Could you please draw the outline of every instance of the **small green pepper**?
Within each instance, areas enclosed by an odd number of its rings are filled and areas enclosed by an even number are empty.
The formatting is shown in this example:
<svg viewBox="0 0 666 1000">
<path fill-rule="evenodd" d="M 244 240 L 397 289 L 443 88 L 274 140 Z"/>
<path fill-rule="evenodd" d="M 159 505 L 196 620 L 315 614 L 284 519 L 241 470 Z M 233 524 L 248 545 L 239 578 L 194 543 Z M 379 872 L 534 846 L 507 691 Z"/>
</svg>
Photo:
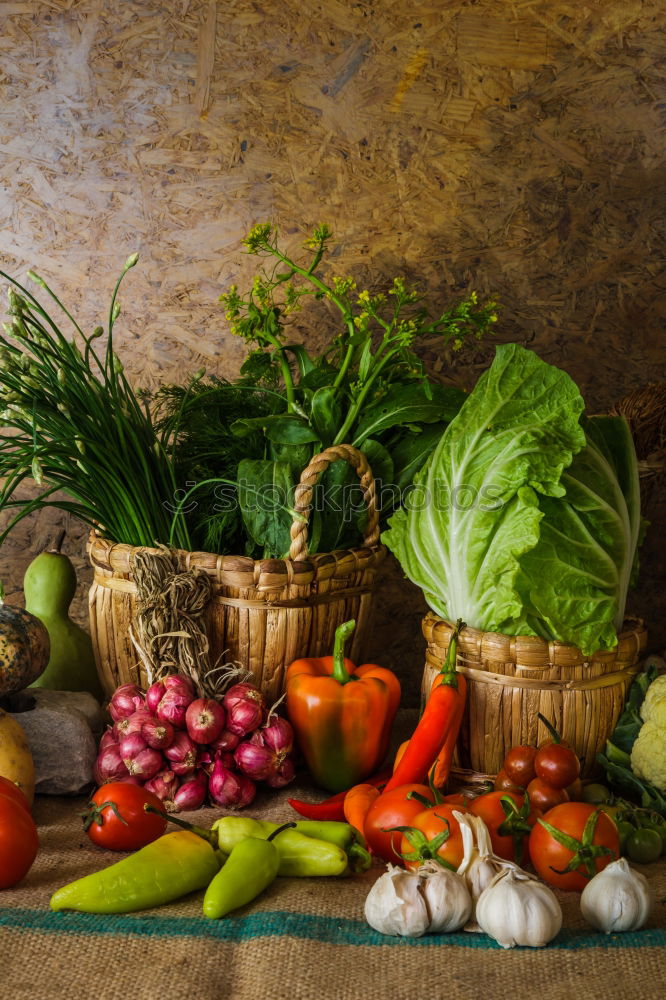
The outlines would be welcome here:
<svg viewBox="0 0 666 1000">
<path fill-rule="evenodd" d="M 296 829 L 286 829 L 276 843 L 280 860 L 278 874 L 282 876 L 311 877 L 343 875 L 348 869 L 349 861 L 346 851 L 337 844 L 309 836 Z M 228 856 L 236 845 L 250 837 L 266 840 L 272 833 L 279 829 L 278 824 L 244 817 L 225 816 L 214 822 L 210 830 L 198 827 L 165 813 L 170 821 L 195 833 Z M 153 811 L 153 807 L 145 807 L 149 811 Z M 328 824 L 316 824 L 321 827 Z"/>
<path fill-rule="evenodd" d="M 234 846 L 220 872 L 213 878 L 206 891 L 203 903 L 203 912 L 206 917 L 216 919 L 224 916 L 231 911 L 250 902 L 274 881 L 278 873 L 280 858 L 274 839 L 285 830 L 294 825 L 290 823 L 278 828 L 265 839 L 248 837 Z"/>
<path fill-rule="evenodd" d="M 133 854 L 100 871 L 81 878 L 57 890 L 50 899 L 51 910 L 69 909 L 92 913 L 128 913 L 165 904 L 192 892 L 206 887 L 219 871 L 220 860 L 213 846 L 191 832 L 180 831 L 164 835 Z"/>
</svg>

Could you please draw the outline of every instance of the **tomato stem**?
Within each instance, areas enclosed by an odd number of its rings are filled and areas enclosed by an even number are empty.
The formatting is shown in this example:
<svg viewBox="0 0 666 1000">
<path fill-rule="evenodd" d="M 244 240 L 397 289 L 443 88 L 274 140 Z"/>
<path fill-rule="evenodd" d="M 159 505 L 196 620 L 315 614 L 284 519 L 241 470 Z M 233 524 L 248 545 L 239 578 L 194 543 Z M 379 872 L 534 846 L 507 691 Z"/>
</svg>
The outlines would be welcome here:
<svg viewBox="0 0 666 1000">
<path fill-rule="evenodd" d="M 538 713 L 537 715 L 538 719 L 542 722 L 552 737 L 555 744 L 562 744 L 562 738 L 553 724 L 542 714 Z"/>
<path fill-rule="evenodd" d="M 120 814 L 116 803 L 112 801 L 107 801 L 99 805 L 95 804 L 92 800 L 88 803 L 88 808 L 85 812 L 81 814 L 84 821 L 83 828 L 85 833 L 94 822 L 100 826 L 104 825 L 104 818 L 102 814 L 105 808 L 110 808 L 118 820 L 126 826 L 130 825 Z"/>
</svg>

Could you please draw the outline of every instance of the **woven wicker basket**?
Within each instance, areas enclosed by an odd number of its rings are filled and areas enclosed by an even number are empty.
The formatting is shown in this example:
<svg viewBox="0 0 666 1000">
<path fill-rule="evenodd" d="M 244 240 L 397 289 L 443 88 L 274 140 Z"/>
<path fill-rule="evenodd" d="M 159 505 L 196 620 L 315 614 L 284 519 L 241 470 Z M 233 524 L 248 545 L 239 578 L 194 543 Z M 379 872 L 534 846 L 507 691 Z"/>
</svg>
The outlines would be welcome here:
<svg viewBox="0 0 666 1000">
<path fill-rule="evenodd" d="M 550 735 L 536 716 L 541 712 L 574 747 L 582 760 L 582 776 L 595 773 L 597 753 L 602 750 L 621 713 L 629 684 L 639 668 L 639 657 L 647 642 L 647 633 L 641 620 L 627 621 L 614 650 L 598 652 L 587 659 L 576 646 L 531 636 L 510 636 L 465 628 L 459 637 L 457 667 L 468 679 L 468 695 L 453 774 L 459 786 L 479 777 L 494 777 L 500 769 L 506 752 L 514 745 L 536 745 Z M 423 693 L 427 693 L 446 655 L 453 626 L 430 611 L 423 620 L 422 628 L 427 643 L 426 660 L 423 677 Z"/>
<path fill-rule="evenodd" d="M 386 552 L 380 544 L 374 480 L 364 455 L 349 445 L 333 446 L 314 457 L 303 473 L 295 492 L 294 507 L 298 515 L 291 528 L 292 542 L 288 559 L 252 559 L 246 557 L 182 551 L 177 553 L 180 570 L 204 570 L 213 581 L 213 595 L 205 614 L 211 662 L 236 662 L 251 672 L 253 679 L 271 701 L 282 694 L 285 666 L 298 657 L 323 655 L 331 651 L 336 626 L 353 617 L 357 623 L 348 654 L 353 660 L 361 660 L 364 641 L 369 629 L 373 589 L 377 569 Z M 146 674 L 130 635 L 136 611 L 137 589 L 133 577 L 133 563 L 139 548 L 111 542 L 92 532 L 87 550 L 95 573 L 89 596 L 90 626 L 100 679 L 109 696 L 119 684 L 132 682 L 146 688 Z M 340 459 L 348 462 L 357 472 L 368 513 L 363 547 L 307 556 L 307 521 L 314 485 L 330 463 Z"/>
</svg>

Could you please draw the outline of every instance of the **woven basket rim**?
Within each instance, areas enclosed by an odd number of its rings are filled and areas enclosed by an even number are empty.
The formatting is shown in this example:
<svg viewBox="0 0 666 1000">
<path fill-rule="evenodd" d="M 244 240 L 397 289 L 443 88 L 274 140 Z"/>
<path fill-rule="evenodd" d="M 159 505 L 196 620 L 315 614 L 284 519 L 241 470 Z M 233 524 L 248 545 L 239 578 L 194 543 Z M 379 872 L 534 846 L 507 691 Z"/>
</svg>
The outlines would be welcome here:
<svg viewBox="0 0 666 1000">
<path fill-rule="evenodd" d="M 647 629 L 643 618 L 626 615 L 622 630 L 618 634 L 618 642 L 614 650 L 599 650 L 590 655 L 584 655 L 578 646 L 559 640 L 547 640 L 537 636 L 523 634 L 512 636 L 503 633 L 481 630 L 467 625 L 459 636 L 458 643 L 459 650 L 463 648 L 508 644 L 513 650 L 520 651 L 521 656 L 528 654 L 535 656 L 541 655 L 550 662 L 568 652 L 573 660 L 588 661 L 607 658 L 617 652 L 621 643 L 633 638 L 638 648 L 644 648 L 647 638 Z M 430 641 L 426 631 L 433 633 L 442 629 L 449 632 L 453 632 L 454 624 L 430 609 L 422 619 L 422 628 L 425 638 Z"/>
<path fill-rule="evenodd" d="M 377 566 L 384 559 L 387 549 L 380 543 L 371 547 L 364 546 L 311 554 L 299 561 L 288 558 L 272 559 L 258 559 L 234 554 L 220 555 L 203 551 L 173 550 L 186 569 L 193 568 L 204 570 L 218 580 L 240 587 L 256 586 L 260 589 L 275 589 L 289 585 L 306 586 L 317 580 L 334 578 L 340 579 Z M 157 548 L 149 546 L 135 546 L 105 538 L 93 528 L 87 542 L 88 556 L 94 568 L 126 574 L 131 572 L 132 557 L 137 551 L 160 552 Z"/>
</svg>

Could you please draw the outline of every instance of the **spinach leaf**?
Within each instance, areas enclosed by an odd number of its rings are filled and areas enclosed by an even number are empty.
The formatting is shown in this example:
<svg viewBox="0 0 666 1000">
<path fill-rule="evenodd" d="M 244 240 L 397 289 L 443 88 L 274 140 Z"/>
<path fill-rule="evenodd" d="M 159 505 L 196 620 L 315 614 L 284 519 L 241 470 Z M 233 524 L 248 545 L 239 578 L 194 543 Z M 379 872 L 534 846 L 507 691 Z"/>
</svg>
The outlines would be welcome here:
<svg viewBox="0 0 666 1000">
<path fill-rule="evenodd" d="M 416 423 L 433 423 L 451 420 L 459 411 L 466 398 L 465 393 L 456 388 L 430 384 L 431 399 L 427 397 L 423 382 L 391 385 L 381 398 L 375 403 L 367 406 L 363 411 L 354 433 L 355 437 L 354 444 L 360 448 L 366 439 L 376 436 L 394 426 Z"/>
<path fill-rule="evenodd" d="M 293 518 L 293 498 L 294 482 L 290 467 L 286 463 L 267 460 L 246 459 L 240 462 L 238 469 L 238 499 L 244 524 L 248 535 L 263 551 L 265 557 L 283 557 L 288 553 L 290 542 L 290 530 Z"/>
</svg>

